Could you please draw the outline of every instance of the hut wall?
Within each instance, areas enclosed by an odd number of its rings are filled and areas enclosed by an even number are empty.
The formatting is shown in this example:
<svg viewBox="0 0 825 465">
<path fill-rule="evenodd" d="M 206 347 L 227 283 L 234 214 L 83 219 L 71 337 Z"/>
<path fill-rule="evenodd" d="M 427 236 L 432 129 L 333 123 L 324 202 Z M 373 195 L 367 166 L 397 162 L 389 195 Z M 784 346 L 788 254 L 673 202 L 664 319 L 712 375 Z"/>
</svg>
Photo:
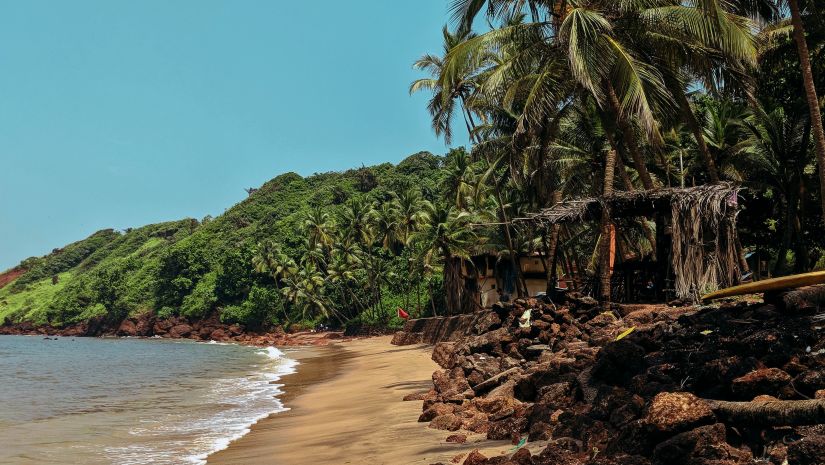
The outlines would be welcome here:
<svg viewBox="0 0 825 465">
<path fill-rule="evenodd" d="M 546 292 L 547 284 L 546 279 L 527 278 L 525 281 L 528 291 L 528 295 L 532 297 L 542 293 Z"/>
<path fill-rule="evenodd" d="M 484 279 L 480 280 L 479 285 L 482 307 L 487 308 L 491 307 L 496 302 L 500 301 L 500 296 L 496 278 L 489 277 Z"/>
</svg>

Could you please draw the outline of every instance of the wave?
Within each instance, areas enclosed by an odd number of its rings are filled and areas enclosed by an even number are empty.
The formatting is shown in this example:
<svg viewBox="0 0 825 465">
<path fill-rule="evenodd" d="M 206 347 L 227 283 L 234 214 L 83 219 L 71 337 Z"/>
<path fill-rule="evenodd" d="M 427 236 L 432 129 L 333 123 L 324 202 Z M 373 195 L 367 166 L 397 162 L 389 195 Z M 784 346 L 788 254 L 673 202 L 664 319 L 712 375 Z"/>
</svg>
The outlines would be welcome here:
<svg viewBox="0 0 825 465">
<path fill-rule="evenodd" d="M 283 384 L 275 384 L 282 376 L 295 372 L 298 362 L 285 356 L 283 352 L 273 346 L 254 350 L 256 354 L 263 357 L 262 363 L 255 363 L 251 365 L 253 371 L 243 376 L 233 376 L 214 380 L 200 391 L 200 407 L 177 412 L 133 428 L 129 433 L 135 440 L 125 447 L 110 448 L 107 453 L 114 463 L 131 465 L 148 464 L 174 464 L 185 463 L 201 465 L 206 464 L 207 456 L 227 448 L 233 442 L 248 434 L 255 423 L 271 415 L 288 410 L 276 396 L 283 394 Z"/>
</svg>

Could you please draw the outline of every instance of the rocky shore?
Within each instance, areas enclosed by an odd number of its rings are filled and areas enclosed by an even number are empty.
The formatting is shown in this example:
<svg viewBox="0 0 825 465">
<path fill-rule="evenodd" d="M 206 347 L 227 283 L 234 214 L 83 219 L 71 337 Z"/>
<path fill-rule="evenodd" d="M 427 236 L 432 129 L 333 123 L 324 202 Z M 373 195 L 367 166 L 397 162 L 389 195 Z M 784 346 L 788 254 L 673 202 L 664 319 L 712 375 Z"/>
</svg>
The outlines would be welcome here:
<svg viewBox="0 0 825 465">
<path fill-rule="evenodd" d="M 37 326 L 28 322 L 0 325 L 0 335 L 32 335 L 78 337 L 156 337 L 178 339 L 189 339 L 199 341 L 231 342 L 259 346 L 292 346 L 323 345 L 350 338 L 350 336 L 338 331 L 326 331 L 322 332 L 306 331 L 288 333 L 279 328 L 274 331 L 265 332 L 249 331 L 241 325 L 222 323 L 217 315 L 202 320 L 190 321 L 182 317 L 176 317 L 164 319 L 158 318 L 153 314 L 148 313 L 139 316 L 125 319 L 119 323 L 111 323 L 103 318 L 97 318 L 60 328 L 47 325 Z"/>
<path fill-rule="evenodd" d="M 512 453 L 487 458 L 477 451 L 455 457 L 451 462 L 469 465 L 495 464 L 540 465 L 825 465 L 825 399 L 825 331 L 813 307 L 781 309 L 768 304 L 728 303 L 720 307 L 616 306 L 606 313 L 590 298 L 572 298 L 560 305 L 525 298 L 510 304 L 498 304 L 490 311 L 433 321 L 411 321 L 394 339 L 394 344 L 436 342 L 431 358 L 443 368 L 432 374 L 432 389 L 405 397 L 407 401 L 424 401 L 419 421 L 444 432 L 445 441 L 462 442 L 468 435 L 481 433 L 491 440 L 509 439 L 515 444 L 549 441 L 547 446 L 533 454 L 525 446 Z"/>
</svg>

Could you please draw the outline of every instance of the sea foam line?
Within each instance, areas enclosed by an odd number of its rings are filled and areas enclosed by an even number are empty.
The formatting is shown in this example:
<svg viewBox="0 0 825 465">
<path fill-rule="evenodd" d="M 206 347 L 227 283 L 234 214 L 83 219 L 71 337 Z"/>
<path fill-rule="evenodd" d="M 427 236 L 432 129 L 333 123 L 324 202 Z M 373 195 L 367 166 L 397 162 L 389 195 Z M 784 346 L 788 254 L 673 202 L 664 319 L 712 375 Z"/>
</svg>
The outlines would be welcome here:
<svg viewBox="0 0 825 465">
<path fill-rule="evenodd" d="M 213 442 L 211 450 L 191 457 L 191 462 L 200 465 L 206 465 L 208 456 L 225 449 L 229 447 L 231 443 L 243 437 L 251 431 L 251 427 L 261 420 L 268 417 L 273 414 L 290 410 L 284 406 L 282 402 L 277 398 L 275 399 L 277 407 L 274 410 L 258 414 L 251 418 L 251 421 L 242 429 L 229 436 L 217 439 Z M 277 348 L 269 346 L 261 348 L 257 353 L 266 356 L 272 360 L 281 360 L 274 372 L 264 372 L 267 382 L 274 391 L 266 394 L 274 396 L 284 392 L 280 389 L 284 384 L 273 385 L 272 382 L 277 381 L 283 376 L 297 372 L 298 361 L 293 359 L 287 358 L 283 352 Z"/>
</svg>

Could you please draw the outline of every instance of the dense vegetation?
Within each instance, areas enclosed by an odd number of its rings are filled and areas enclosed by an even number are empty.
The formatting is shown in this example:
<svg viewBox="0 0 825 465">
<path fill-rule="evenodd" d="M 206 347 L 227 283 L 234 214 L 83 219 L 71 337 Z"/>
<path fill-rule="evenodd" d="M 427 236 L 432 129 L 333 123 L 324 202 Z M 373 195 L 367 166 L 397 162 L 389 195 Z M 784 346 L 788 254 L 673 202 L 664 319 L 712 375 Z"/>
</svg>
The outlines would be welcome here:
<svg viewBox="0 0 825 465">
<path fill-rule="evenodd" d="M 808 0 L 627 0 L 452 0 L 453 22 L 443 29 L 444 47 L 440 55 L 425 55 L 414 65 L 432 76 L 412 83 L 411 92 L 432 92 L 429 108 L 435 132 L 449 140 L 456 120 L 472 135 L 472 159 L 485 159 L 507 175 L 493 188 L 518 200 L 498 205 L 502 224 L 521 210 L 534 210 L 564 198 L 609 195 L 615 192 L 731 181 L 747 187 L 739 235 L 745 252 L 751 251 L 777 275 L 821 265 L 822 236 L 817 234 L 825 207 L 825 140 L 820 109 L 825 81 L 825 12 L 821 3 Z M 610 241 L 598 239 L 618 227 L 618 248 L 639 258 L 651 253 L 652 224 L 640 220 L 615 225 L 605 208 L 599 230 L 582 230 L 588 226 L 554 227 L 542 241 L 548 257 L 572 256 L 579 269 L 598 272 L 601 299 L 610 299 Z M 472 30 L 483 23 L 484 31 Z"/>
<path fill-rule="evenodd" d="M 429 107 L 435 132 L 449 142 L 456 122 L 471 135 L 471 150 L 455 149 L 443 158 L 420 152 L 395 166 L 389 164 L 307 177 L 284 173 L 218 217 L 152 225 L 123 232 L 103 231 L 45 257 L 26 260 L 18 267 L 26 272 L 0 291 L 0 318 L 64 325 L 102 314 L 113 321 L 144 312 L 202 318 L 217 312 L 223 320 L 256 328 L 279 324 L 391 324 L 398 305 L 420 315 L 471 310 L 479 303 L 470 256 L 483 252 L 513 264 L 519 254 L 541 250 L 550 259 L 550 274 L 573 273 L 599 279 L 602 299 L 609 299 L 609 232 L 616 228 L 621 255 L 641 260 L 656 255 L 650 219 L 623 220 L 618 224 L 606 213 L 599 224 L 556 226 L 544 231 L 513 227 L 512 220 L 565 198 L 610 195 L 615 192 L 731 181 L 746 187 L 743 213 L 739 216 L 741 246 L 777 275 L 823 267 L 824 237 L 819 233 L 825 209 L 825 145 L 820 108 L 825 87 L 825 13 L 812 0 L 626 0 L 452 0 L 453 21 L 443 29 L 444 48 L 440 55 L 425 55 L 413 65 L 431 75 L 412 83 L 410 92 L 431 92 Z M 516 294 L 526 292 L 516 278 Z"/>
<path fill-rule="evenodd" d="M 396 304 L 423 306 L 432 289 L 440 288 L 437 277 L 421 272 L 415 282 L 406 277 L 411 266 L 403 245 L 424 218 L 421 208 L 438 198 L 444 159 L 424 152 L 411 156 L 396 166 L 388 164 L 356 169 L 341 173 L 325 173 L 303 178 L 293 173 L 278 176 L 217 218 L 189 219 L 121 231 L 105 230 L 39 258 L 26 259 L 15 269 L 26 272 L 0 290 L 0 319 L 61 326 L 103 315 L 114 323 L 127 316 L 156 311 L 161 316 L 182 315 L 196 320 L 217 312 L 225 322 L 236 322 L 255 327 L 283 324 L 312 325 L 321 320 L 338 323 L 363 313 L 368 323 L 388 323 Z M 350 231 L 345 238 L 332 235 L 333 221 Z M 405 227 L 401 225 L 401 211 L 406 211 Z M 313 246 L 323 249 L 326 257 L 317 250 L 307 251 Z M 275 261 L 280 260 L 284 267 L 276 271 Z"/>
</svg>

